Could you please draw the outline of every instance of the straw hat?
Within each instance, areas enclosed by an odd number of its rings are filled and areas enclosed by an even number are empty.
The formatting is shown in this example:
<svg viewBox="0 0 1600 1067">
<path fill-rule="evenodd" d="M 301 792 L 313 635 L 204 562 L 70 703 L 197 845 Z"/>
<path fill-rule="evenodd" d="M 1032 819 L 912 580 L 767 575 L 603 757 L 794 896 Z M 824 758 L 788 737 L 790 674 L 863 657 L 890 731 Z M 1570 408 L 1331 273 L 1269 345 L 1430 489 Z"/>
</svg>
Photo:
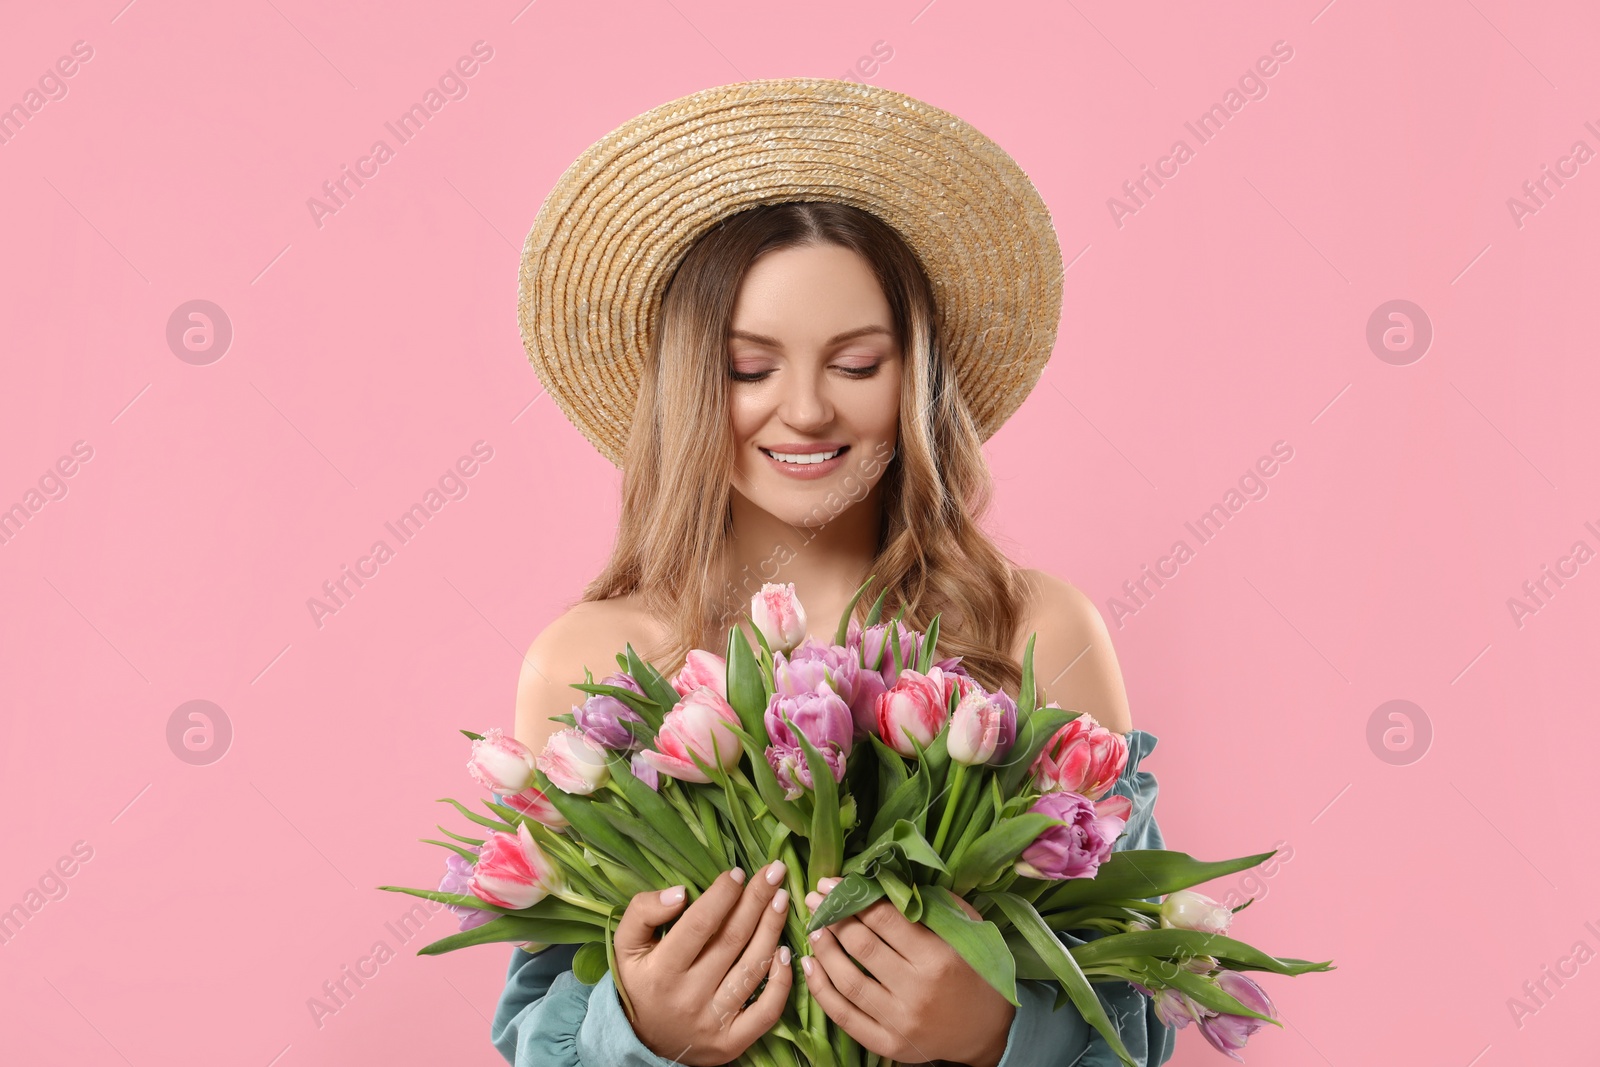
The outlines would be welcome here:
<svg viewBox="0 0 1600 1067">
<path fill-rule="evenodd" d="M 1062 304 L 1063 259 L 1046 204 L 1021 168 L 1006 152 L 965 121 L 916 99 L 884 88 L 831 79 L 789 78 L 745 81 L 695 92 L 625 122 L 580 154 L 548 193 L 525 242 L 519 275 L 518 321 L 523 343 L 542 384 L 564 413 L 605 457 L 620 468 L 665 286 L 694 240 L 722 219 L 763 202 L 827 200 L 864 208 L 897 229 L 919 258 L 935 292 L 937 338 L 953 361 L 963 398 L 986 441 L 1031 391 L 1052 351 Z"/>
</svg>

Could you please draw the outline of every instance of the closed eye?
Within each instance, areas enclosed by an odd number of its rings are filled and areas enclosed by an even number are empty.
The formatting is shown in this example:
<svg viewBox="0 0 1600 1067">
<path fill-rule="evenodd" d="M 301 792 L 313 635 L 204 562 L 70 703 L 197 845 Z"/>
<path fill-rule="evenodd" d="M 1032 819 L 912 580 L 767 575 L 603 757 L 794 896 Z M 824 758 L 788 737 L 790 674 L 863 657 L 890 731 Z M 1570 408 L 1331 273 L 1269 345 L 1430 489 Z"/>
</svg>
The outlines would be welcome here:
<svg viewBox="0 0 1600 1067">
<path fill-rule="evenodd" d="M 877 374 L 880 365 L 876 363 L 865 367 L 841 367 L 835 368 L 847 376 L 857 380 L 869 378 Z M 772 371 L 750 372 L 742 372 L 730 370 L 730 376 L 732 380 L 740 382 L 760 382 L 769 376 Z"/>
</svg>

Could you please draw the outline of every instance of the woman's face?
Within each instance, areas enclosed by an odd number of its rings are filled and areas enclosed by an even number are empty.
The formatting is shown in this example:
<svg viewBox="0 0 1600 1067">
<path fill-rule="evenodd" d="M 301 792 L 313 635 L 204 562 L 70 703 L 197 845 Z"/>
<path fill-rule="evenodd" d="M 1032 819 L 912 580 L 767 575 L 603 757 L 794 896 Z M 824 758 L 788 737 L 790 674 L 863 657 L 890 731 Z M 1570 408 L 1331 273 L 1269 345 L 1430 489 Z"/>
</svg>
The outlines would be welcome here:
<svg viewBox="0 0 1600 1067">
<path fill-rule="evenodd" d="M 896 445 L 902 356 L 889 305 L 867 261 L 850 249 L 831 244 L 784 248 L 764 254 L 748 270 L 737 296 L 728 345 L 730 412 L 735 447 L 734 488 L 752 503 L 793 526 L 821 526 L 864 497 L 879 481 Z M 794 462 L 773 458 L 773 453 L 795 456 Z"/>
</svg>

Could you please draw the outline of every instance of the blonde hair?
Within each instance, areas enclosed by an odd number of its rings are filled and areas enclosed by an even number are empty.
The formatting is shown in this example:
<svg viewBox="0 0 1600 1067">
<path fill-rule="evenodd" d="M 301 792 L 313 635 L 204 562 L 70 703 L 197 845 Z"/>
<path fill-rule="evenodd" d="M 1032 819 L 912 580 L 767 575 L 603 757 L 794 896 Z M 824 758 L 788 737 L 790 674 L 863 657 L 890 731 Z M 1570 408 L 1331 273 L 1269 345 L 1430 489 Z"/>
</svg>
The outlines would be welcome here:
<svg viewBox="0 0 1600 1067">
<path fill-rule="evenodd" d="M 985 688 L 1017 691 L 1021 667 L 1010 653 L 1022 612 L 1023 584 L 1019 571 L 977 524 L 991 503 L 992 483 L 973 420 L 959 392 L 951 362 L 939 347 L 932 290 L 919 261 L 895 229 L 865 210 L 832 202 L 765 203 L 727 218 L 700 237 L 677 269 L 665 292 L 624 458 L 619 529 L 610 561 L 581 597 L 587 602 L 634 594 L 666 628 L 665 648 L 637 651 L 670 676 L 696 646 L 721 654 L 734 619 L 768 575 L 754 576 L 741 591 L 725 580 L 732 527 L 730 501 L 734 445 L 729 410 L 727 339 L 740 283 L 756 257 L 774 249 L 824 243 L 850 248 L 869 262 L 887 299 L 904 356 L 897 449 L 881 477 L 883 521 L 875 557 L 861 577 L 876 576 L 853 613 L 858 622 L 885 588 L 884 620 L 904 607 L 902 625 L 921 630 L 941 611 L 940 652 L 962 656 L 962 664 Z"/>
</svg>

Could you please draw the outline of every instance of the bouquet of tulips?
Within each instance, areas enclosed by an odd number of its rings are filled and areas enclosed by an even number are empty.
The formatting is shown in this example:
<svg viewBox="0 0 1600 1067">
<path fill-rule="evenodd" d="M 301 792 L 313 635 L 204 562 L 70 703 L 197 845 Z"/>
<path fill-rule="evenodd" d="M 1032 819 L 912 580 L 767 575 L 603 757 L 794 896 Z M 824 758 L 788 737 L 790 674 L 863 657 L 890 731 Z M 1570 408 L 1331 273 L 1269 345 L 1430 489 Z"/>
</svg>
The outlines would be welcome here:
<svg viewBox="0 0 1600 1067">
<path fill-rule="evenodd" d="M 847 605 L 830 645 L 806 638 L 806 618 L 791 585 L 768 584 L 752 599 L 749 616 L 757 647 L 732 626 L 724 656 L 694 649 L 670 682 L 627 646 L 615 674 L 573 685 L 588 695 L 538 756 L 498 729 L 472 734 L 471 774 L 499 798 L 483 801 L 487 815 L 447 798 L 485 837 L 446 833 L 447 872 L 438 890 L 380 887 L 445 903 L 461 917 L 460 931 L 420 949 L 427 955 L 490 942 L 578 945 L 572 968 L 590 985 L 615 968 L 613 933 L 634 894 L 683 885 L 692 900 L 732 865 L 753 871 L 781 858 L 790 881 L 787 941 L 805 951 L 809 934 L 886 897 L 907 917 L 938 934 L 1014 1005 L 1018 979 L 1050 980 L 1125 1063 L 1137 1067 L 1091 985 L 1121 979 L 1152 998 L 1159 1018 L 1180 1028 L 1193 1020 L 1212 1045 L 1232 1056 L 1261 1024 L 1279 1024 L 1271 1001 L 1245 970 L 1290 975 L 1329 969 L 1332 963 L 1273 957 L 1225 934 L 1234 912 L 1189 887 L 1255 866 L 1274 852 L 1211 863 L 1169 850 L 1112 850 L 1131 812 L 1128 798 L 1109 792 L 1127 766 L 1128 742 L 1087 715 L 1036 702 L 1030 636 L 1017 696 L 987 692 L 952 658 L 937 659 L 938 616 L 923 633 L 881 621 L 882 594 L 860 627 L 851 616 L 871 577 Z M 828 1021 L 797 968 L 783 1019 L 737 1061 L 755 1067 L 876 1067 L 882 1062 Z M 839 879 L 812 911 L 804 888 L 826 877 Z"/>
</svg>

